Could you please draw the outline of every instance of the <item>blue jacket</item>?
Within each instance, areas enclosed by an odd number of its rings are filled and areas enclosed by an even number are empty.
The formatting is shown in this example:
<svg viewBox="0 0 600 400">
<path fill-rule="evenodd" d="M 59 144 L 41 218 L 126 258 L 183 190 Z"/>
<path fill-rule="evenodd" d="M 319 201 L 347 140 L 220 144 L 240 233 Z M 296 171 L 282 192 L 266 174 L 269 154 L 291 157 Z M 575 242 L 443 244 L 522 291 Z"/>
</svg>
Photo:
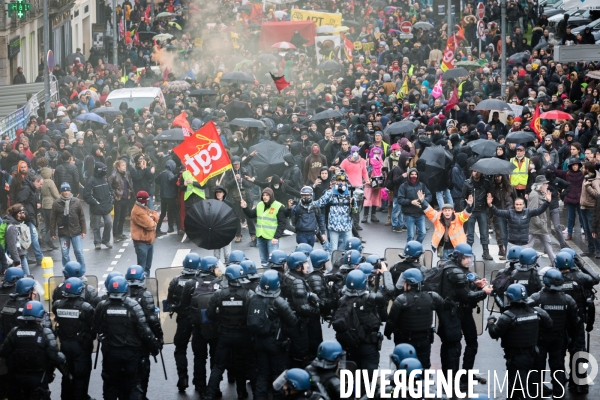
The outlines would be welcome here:
<svg viewBox="0 0 600 400">
<path fill-rule="evenodd" d="M 321 234 L 326 234 L 326 230 L 323 216 L 320 209 L 312 206 L 306 207 L 300 204 L 296 204 L 290 211 L 290 214 L 295 224 L 296 232 L 307 233 L 315 233 L 318 228 Z"/>
</svg>

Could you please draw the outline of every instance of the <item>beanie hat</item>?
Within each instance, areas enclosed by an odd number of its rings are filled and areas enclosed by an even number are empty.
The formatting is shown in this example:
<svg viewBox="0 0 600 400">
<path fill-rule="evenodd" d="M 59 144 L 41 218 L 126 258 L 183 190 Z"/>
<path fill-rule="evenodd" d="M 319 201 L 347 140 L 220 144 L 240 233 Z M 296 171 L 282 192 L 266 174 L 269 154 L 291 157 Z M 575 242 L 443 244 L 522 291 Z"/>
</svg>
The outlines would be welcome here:
<svg viewBox="0 0 600 400">
<path fill-rule="evenodd" d="M 71 191 L 71 188 L 69 183 L 67 182 L 63 182 L 60 186 L 60 192 L 69 191 Z"/>
</svg>

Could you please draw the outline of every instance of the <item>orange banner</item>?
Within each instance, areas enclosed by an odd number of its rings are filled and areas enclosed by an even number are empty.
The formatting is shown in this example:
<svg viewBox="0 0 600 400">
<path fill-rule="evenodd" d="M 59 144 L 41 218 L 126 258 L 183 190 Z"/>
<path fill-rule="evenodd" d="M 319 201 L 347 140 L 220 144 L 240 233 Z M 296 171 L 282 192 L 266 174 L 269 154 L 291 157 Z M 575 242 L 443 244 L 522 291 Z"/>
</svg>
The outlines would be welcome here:
<svg viewBox="0 0 600 400">
<path fill-rule="evenodd" d="M 201 185 L 205 184 L 207 180 L 224 172 L 232 168 L 231 163 L 217 131 L 214 122 L 211 121 L 185 140 L 183 143 L 173 149 L 173 150 L 180 158 L 187 169 Z"/>
</svg>

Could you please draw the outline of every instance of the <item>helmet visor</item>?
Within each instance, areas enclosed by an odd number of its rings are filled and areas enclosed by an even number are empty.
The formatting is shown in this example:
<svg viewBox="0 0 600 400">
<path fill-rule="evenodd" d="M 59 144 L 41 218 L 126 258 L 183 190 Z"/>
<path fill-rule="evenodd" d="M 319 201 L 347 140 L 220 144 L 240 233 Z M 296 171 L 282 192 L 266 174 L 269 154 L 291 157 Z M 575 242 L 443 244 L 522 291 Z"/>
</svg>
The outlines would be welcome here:
<svg viewBox="0 0 600 400">
<path fill-rule="evenodd" d="M 43 285 L 42 285 L 36 280 L 34 285 L 34 289 L 36 293 L 41 297 L 39 298 L 43 298 L 45 294 L 45 291 Z"/>
<path fill-rule="evenodd" d="M 470 269 L 471 269 L 474 267 L 475 257 L 474 255 L 463 255 L 463 260 L 467 259 L 469 260 L 467 265 L 466 265 L 463 263 L 464 266 Z"/>
<path fill-rule="evenodd" d="M 276 391 L 281 391 L 283 388 L 287 381 L 286 374 L 287 370 L 284 370 L 273 382 L 273 389 Z"/>
</svg>

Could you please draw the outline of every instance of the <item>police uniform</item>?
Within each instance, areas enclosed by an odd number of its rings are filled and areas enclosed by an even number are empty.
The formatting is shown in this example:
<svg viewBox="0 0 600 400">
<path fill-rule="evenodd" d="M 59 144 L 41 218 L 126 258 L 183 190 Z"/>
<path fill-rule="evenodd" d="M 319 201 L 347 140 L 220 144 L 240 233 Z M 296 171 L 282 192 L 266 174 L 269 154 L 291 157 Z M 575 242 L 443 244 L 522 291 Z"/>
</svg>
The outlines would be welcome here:
<svg viewBox="0 0 600 400">
<path fill-rule="evenodd" d="M 411 285 L 410 290 L 399 295 L 393 302 L 384 331 L 385 336 L 391 339 L 391 334 L 394 333 L 394 342 L 396 345 L 402 343 L 407 343 L 413 346 L 417 353 L 417 357 L 425 369 L 429 369 L 431 365 L 430 361 L 431 345 L 433 341 L 432 320 L 432 311 L 441 312 L 444 302 L 442 297 L 434 292 L 421 291 Z"/>
<path fill-rule="evenodd" d="M 307 275 L 306 279 L 310 292 L 315 293 L 319 298 L 321 302 L 320 307 L 320 315 L 329 320 L 334 306 L 332 301 L 329 289 L 323 273 L 324 268 L 320 270 L 315 270 Z M 317 315 L 308 318 L 307 329 L 308 327 L 308 353 L 311 355 L 316 354 L 316 351 L 319 345 L 323 340 L 321 317 Z"/>
<path fill-rule="evenodd" d="M 318 392 L 324 390 L 329 399 L 340 399 L 340 380 L 338 374 L 338 366 L 328 369 L 316 365 L 314 360 L 310 365 L 305 368 L 307 372 L 309 372 L 312 378 L 312 383 L 311 388 L 314 392 Z"/>
<path fill-rule="evenodd" d="M 98 296 L 97 290 L 92 286 L 85 283 L 87 281 L 82 279 L 84 283 L 84 289 L 81 295 L 82 299 L 93 307 L 96 307 L 102 299 L 102 298 Z M 52 302 L 54 303 L 57 301 L 65 298 L 63 295 L 64 286 L 64 282 L 55 288 L 52 294 Z"/>
<path fill-rule="evenodd" d="M 419 269 L 424 276 L 428 269 L 421 265 L 418 259 L 407 258 L 402 261 L 398 262 L 391 267 L 389 271 L 391 273 L 394 284 L 396 284 L 396 295 L 403 293 L 403 288 L 398 286 L 397 284 L 401 274 L 408 269 L 413 268 Z"/>
<path fill-rule="evenodd" d="M 94 308 L 80 297 L 72 298 L 66 297 L 54 302 L 52 310 L 55 317 L 57 335 L 60 341 L 60 349 L 65 356 L 72 375 L 72 381 L 63 377 L 61 388 L 61 399 L 68 400 L 87 399 L 90 376 L 92 368 L 92 358 L 94 334 L 92 333 L 94 313 Z"/>
<path fill-rule="evenodd" d="M 511 272 L 510 284 L 521 284 L 526 287 L 527 293 L 536 293 L 540 291 L 543 286 L 537 269 L 535 265 L 524 266 L 519 263 L 515 265 L 515 269 Z"/>
<path fill-rule="evenodd" d="M 18 295 L 13 293 L 0 312 L 0 329 L 5 337 L 15 326 L 21 326 L 23 323 L 17 319 L 22 315 L 23 308 L 27 302 L 31 300 L 29 294 L 25 295 Z M 48 313 L 45 313 L 43 321 L 41 323 L 43 327 L 50 329 L 53 328 Z"/>
<path fill-rule="evenodd" d="M 102 339 L 103 365 L 102 375 L 104 399 L 109 400 L 120 398 L 140 398 L 142 394 L 140 377 L 138 370 L 142 354 L 142 346 L 146 347 L 153 354 L 158 354 L 158 343 L 149 327 L 145 317 L 144 311 L 137 301 L 129 297 L 125 296 L 121 298 L 111 298 L 101 301 L 97 307 L 94 318 L 94 329 Z"/>
</svg>

